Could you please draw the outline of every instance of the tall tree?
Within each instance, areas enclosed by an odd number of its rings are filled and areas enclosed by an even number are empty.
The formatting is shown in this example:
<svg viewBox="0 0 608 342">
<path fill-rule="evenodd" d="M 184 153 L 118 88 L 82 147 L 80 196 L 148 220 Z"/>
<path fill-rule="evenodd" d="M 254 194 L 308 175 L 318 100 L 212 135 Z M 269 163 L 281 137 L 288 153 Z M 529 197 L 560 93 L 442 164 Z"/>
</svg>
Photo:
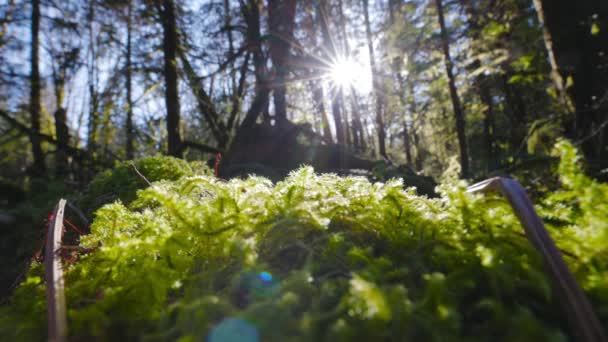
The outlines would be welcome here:
<svg viewBox="0 0 608 342">
<path fill-rule="evenodd" d="M 40 12 L 40 0 L 32 0 L 31 25 L 31 51 L 30 98 L 30 112 L 31 128 L 30 139 L 32 147 L 33 162 L 32 169 L 32 175 L 37 176 L 41 176 L 45 175 L 46 169 L 40 136 L 41 130 L 41 85 L 39 67 L 39 33 L 41 13 Z"/>
<path fill-rule="evenodd" d="M 293 40 L 293 34 L 296 5 L 296 0 L 268 0 L 268 25 L 270 33 L 269 52 L 273 65 L 274 72 L 273 89 L 273 95 L 275 111 L 275 118 L 277 126 L 284 126 L 287 121 L 287 107 L 286 98 L 287 92 L 286 81 L 290 67 L 288 67 L 291 43 Z"/>
<path fill-rule="evenodd" d="M 534 0 L 539 21 L 543 24 L 543 36 L 550 63 L 553 71 L 552 76 L 560 97 L 569 99 L 575 112 L 574 119 L 566 128 L 568 134 L 579 141 L 586 156 L 606 165 L 608 158 L 608 150 L 605 146 L 608 141 L 608 90 L 608 54 L 605 49 L 608 44 L 608 2 L 591 0 L 574 1 L 562 0 Z"/>
<path fill-rule="evenodd" d="M 66 55 L 57 56 L 57 60 L 53 65 L 53 80 L 55 91 L 56 109 L 54 114 L 55 124 L 55 129 L 57 142 L 56 161 L 56 173 L 58 177 L 62 177 L 66 175 L 69 167 L 68 155 L 69 137 L 69 131 L 67 121 L 67 110 L 64 106 L 66 75 L 69 71 L 70 67 L 75 63 L 78 55 L 77 50 L 66 52 L 60 52 Z"/>
<path fill-rule="evenodd" d="M 94 24 L 96 15 L 96 9 L 97 3 L 93 0 L 89 0 L 88 9 L 88 22 L 89 44 L 89 61 L 87 66 L 88 70 L 89 104 L 88 129 L 87 148 L 91 162 L 91 167 L 94 171 L 97 157 L 96 155 L 98 134 L 100 120 L 99 115 L 99 107 L 100 103 L 98 91 L 98 72 L 97 39 L 97 35 Z"/>
<path fill-rule="evenodd" d="M 441 36 L 441 44 L 444 56 L 444 60 L 450 95 L 455 121 L 460 153 L 461 175 L 464 177 L 468 177 L 469 173 L 469 167 L 468 152 L 465 131 L 465 122 L 464 115 L 455 83 L 455 78 L 453 72 L 453 62 L 450 55 L 449 38 L 444 19 L 444 10 L 442 0 L 435 0 L 437 14 Z"/>
<path fill-rule="evenodd" d="M 372 75 L 372 81 L 375 98 L 376 124 L 377 125 L 378 145 L 379 153 L 382 157 L 387 158 L 385 142 L 386 138 L 386 132 L 384 123 L 383 112 L 384 96 L 382 88 L 382 81 L 379 76 L 375 56 L 369 14 L 369 0 L 362 0 L 365 24 L 366 38 L 370 61 L 370 67 Z"/>
<path fill-rule="evenodd" d="M 183 151 L 180 130 L 180 103 L 178 89 L 178 84 L 177 61 L 176 59 L 178 47 L 178 35 L 176 21 L 176 8 L 173 0 L 162 0 L 162 3 L 158 6 L 160 11 L 159 15 L 161 20 L 163 31 L 164 72 L 165 84 L 165 101 L 167 113 L 166 122 L 168 138 L 168 154 L 177 157 L 181 157 Z"/>
</svg>

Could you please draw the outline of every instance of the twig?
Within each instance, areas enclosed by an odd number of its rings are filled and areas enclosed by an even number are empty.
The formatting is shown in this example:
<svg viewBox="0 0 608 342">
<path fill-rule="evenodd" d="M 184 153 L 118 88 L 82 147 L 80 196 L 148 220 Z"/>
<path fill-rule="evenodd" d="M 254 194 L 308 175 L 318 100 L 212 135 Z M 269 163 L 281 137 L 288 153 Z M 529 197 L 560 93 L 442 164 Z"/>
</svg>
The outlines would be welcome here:
<svg viewBox="0 0 608 342">
<path fill-rule="evenodd" d="M 135 165 L 135 163 L 131 161 L 131 165 L 136 173 L 151 187 L 153 186 L 151 182 L 141 173 L 140 172 Z"/>
<path fill-rule="evenodd" d="M 582 341 L 608 341 L 601 325 L 588 299 L 575 280 L 567 265 L 564 261 L 560 252 L 551 238 L 542 221 L 536 213 L 531 202 L 524 189 L 518 182 L 512 179 L 501 177 L 497 177 L 483 181 L 472 186 L 466 191 L 470 193 L 496 191 L 500 192 L 508 201 L 523 227 L 528 239 L 543 257 L 549 274 L 553 281 L 552 285 L 562 302 L 563 308 L 578 339 Z"/>
</svg>

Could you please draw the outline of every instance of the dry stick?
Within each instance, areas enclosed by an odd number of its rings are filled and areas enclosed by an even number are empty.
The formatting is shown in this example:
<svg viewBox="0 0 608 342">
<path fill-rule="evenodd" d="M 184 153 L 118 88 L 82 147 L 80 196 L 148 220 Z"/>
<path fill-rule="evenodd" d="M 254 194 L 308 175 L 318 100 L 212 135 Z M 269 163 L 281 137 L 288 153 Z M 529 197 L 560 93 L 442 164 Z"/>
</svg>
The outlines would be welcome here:
<svg viewBox="0 0 608 342">
<path fill-rule="evenodd" d="M 498 191 L 507 199 L 523 227 L 528 239 L 541 254 L 546 264 L 547 270 L 553 281 L 553 286 L 559 298 L 563 300 L 562 304 L 577 338 L 583 341 L 608 341 L 604 332 L 586 296 L 575 280 L 558 249 L 551 238 L 542 221 L 535 212 L 533 205 L 522 186 L 515 180 L 502 177 L 496 177 L 478 183 L 468 188 L 468 193 Z"/>
<path fill-rule="evenodd" d="M 48 340 L 55 342 L 65 341 L 67 334 L 66 301 L 65 302 L 64 284 L 60 252 L 63 232 L 63 220 L 66 202 L 67 201 L 61 198 L 54 211 L 53 218 L 49 225 L 48 230 L 45 254 L 45 273 L 47 304 L 48 326 Z"/>
</svg>

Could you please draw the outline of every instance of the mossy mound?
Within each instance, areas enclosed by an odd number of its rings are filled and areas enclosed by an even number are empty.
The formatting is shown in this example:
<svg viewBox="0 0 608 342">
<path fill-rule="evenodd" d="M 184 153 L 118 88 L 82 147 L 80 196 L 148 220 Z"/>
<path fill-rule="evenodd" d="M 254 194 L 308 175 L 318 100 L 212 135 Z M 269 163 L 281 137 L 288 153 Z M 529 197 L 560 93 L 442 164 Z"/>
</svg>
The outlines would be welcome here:
<svg viewBox="0 0 608 342">
<path fill-rule="evenodd" d="M 203 162 L 189 162 L 185 160 L 161 155 L 146 157 L 130 161 L 118 162 L 112 170 L 107 170 L 101 173 L 94 178 L 77 201 L 78 205 L 91 214 L 104 204 L 119 200 L 124 203 L 129 203 L 136 198 L 136 191 L 148 186 L 148 182 L 154 182 L 162 180 L 174 181 L 186 176 L 203 175 L 212 175 L 210 170 Z"/>
<path fill-rule="evenodd" d="M 440 198 L 432 199 L 416 195 L 414 190 L 404 190 L 400 180 L 372 184 L 365 178 L 318 174 L 304 166 L 276 185 L 261 177 L 223 181 L 207 175 L 188 175 L 173 181 L 160 181 L 140 191 L 128 207 L 119 201 L 98 209 L 91 234 L 81 239 L 85 247 L 100 247 L 67 267 L 66 278 L 69 331 L 71 339 L 121 340 L 238 341 L 447 341 L 510 340 L 525 341 L 566 340 L 572 337 L 538 254 L 531 248 L 510 208 L 502 200 L 464 193 L 465 184 L 439 186 Z M 608 326 L 608 186 L 589 181 L 575 166 L 576 155 L 570 145 L 557 146 L 563 157 L 560 169 L 563 189 L 549 196 L 537 207 L 560 248 L 567 252 L 567 262 L 588 295 L 603 324 Z M 8 306 L 0 308 L 0 334 L 9 340 L 43 340 L 46 334 L 43 268 L 36 263 Z"/>
</svg>

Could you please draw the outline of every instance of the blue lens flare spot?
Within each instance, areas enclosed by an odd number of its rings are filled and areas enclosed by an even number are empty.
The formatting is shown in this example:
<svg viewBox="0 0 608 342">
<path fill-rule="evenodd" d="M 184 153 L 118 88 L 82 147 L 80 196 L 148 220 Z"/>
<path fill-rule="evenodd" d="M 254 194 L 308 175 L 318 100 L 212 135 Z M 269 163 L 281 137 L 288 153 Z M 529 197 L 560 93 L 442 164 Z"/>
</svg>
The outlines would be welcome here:
<svg viewBox="0 0 608 342">
<path fill-rule="evenodd" d="M 267 272 L 263 271 L 265 272 L 260 272 L 259 275 L 260 279 L 265 282 L 271 282 L 273 278 L 271 274 L 268 272 Z"/>
<path fill-rule="evenodd" d="M 254 325 L 244 319 L 236 318 L 226 318 L 213 328 L 209 334 L 208 339 L 209 342 L 260 342 L 258 330 Z"/>
</svg>

